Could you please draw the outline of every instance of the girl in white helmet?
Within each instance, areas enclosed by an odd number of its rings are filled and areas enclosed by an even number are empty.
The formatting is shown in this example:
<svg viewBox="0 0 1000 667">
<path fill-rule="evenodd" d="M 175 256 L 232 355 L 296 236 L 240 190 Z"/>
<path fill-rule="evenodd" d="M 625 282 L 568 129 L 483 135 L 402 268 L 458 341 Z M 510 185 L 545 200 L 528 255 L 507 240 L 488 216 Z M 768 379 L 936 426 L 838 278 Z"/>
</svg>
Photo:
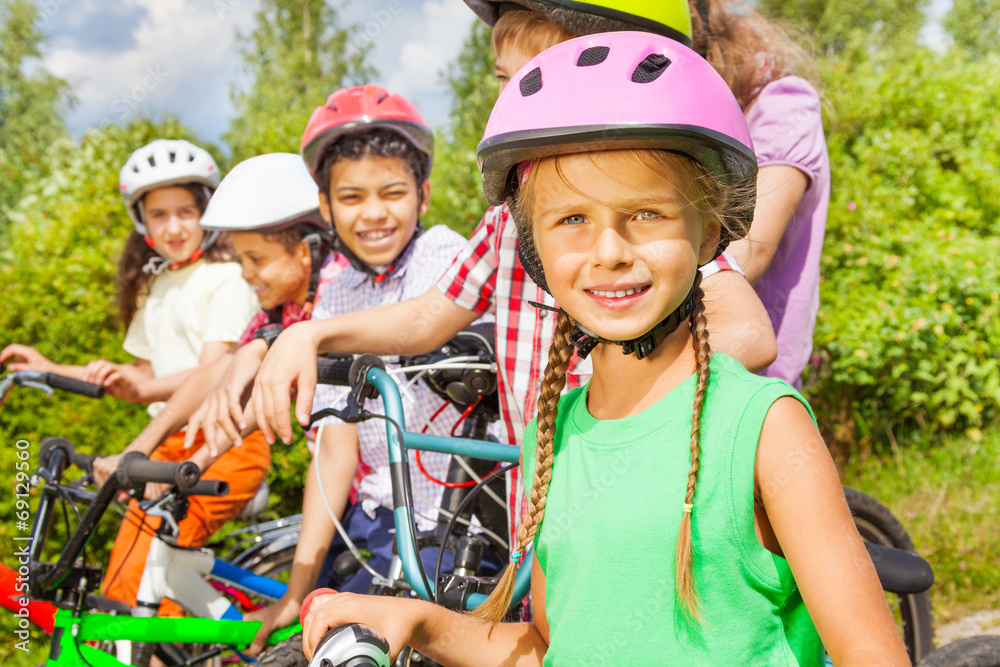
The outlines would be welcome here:
<svg viewBox="0 0 1000 667">
<path fill-rule="evenodd" d="M 10 368 L 35 368 L 102 384 L 111 394 L 128 401 L 150 403 L 149 412 L 154 418 L 167 400 L 200 365 L 207 365 L 225 355 L 259 307 L 253 291 L 244 280 L 229 243 L 220 243 L 220 232 L 205 232 L 198 224 L 220 180 L 218 168 L 210 153 L 186 141 L 160 139 L 136 150 L 121 169 L 119 183 L 125 206 L 135 228 L 126 243 L 119 265 L 118 309 L 127 331 L 123 348 L 135 357 L 134 362 L 121 364 L 99 359 L 85 366 L 58 366 L 27 346 L 8 346 L 2 357 L 20 357 L 23 361 Z M 105 594 L 133 606 L 152 532 L 159 520 L 144 518 L 133 502 L 116 539 L 105 580 Z M 240 452 L 238 465 L 230 466 L 225 481 L 252 480 L 250 495 L 228 495 L 226 512 L 231 517 L 252 495 L 270 465 L 269 449 L 262 445 L 258 450 Z M 195 511 L 193 502 L 190 523 L 179 540 L 186 545 L 204 542 L 218 526 Z M 183 447 L 184 433 L 172 435 L 161 447 L 143 450 L 157 460 L 183 460 L 188 455 Z M 96 481 L 103 482 L 113 465 L 96 466 Z M 117 457 L 108 457 L 103 464 L 117 463 Z M 147 488 L 147 496 L 156 492 Z"/>
<path fill-rule="evenodd" d="M 118 312 L 127 332 L 123 348 L 135 357 L 135 362 L 118 364 L 100 358 L 84 366 L 54 364 L 32 347 L 15 344 L 3 349 L 0 360 L 17 359 L 10 370 L 31 369 L 49 371 L 104 385 L 110 394 L 127 401 L 149 403 L 153 415 L 195 367 L 219 357 L 235 341 L 256 309 L 256 298 L 242 279 L 228 243 L 219 243 L 219 233 L 204 233 L 198 223 L 220 179 L 218 168 L 210 153 L 186 141 L 159 139 L 135 151 L 124 165 L 119 176 L 121 194 L 135 229 L 127 240 L 119 264 Z"/>
</svg>

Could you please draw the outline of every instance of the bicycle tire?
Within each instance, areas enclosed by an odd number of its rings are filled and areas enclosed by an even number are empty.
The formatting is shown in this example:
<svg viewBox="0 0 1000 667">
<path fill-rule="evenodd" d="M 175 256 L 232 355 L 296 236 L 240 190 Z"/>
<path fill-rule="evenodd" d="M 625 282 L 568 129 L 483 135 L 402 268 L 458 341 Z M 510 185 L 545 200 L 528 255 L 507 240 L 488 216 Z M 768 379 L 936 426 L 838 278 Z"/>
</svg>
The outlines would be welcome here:
<svg viewBox="0 0 1000 667">
<path fill-rule="evenodd" d="M 257 660 L 258 667 L 308 667 L 309 662 L 304 654 L 302 646 L 302 633 L 297 633 L 265 650 Z"/>
<path fill-rule="evenodd" d="M 1000 635 L 982 635 L 966 638 L 947 645 L 933 652 L 924 659 L 920 661 L 918 667 L 1000 667 Z"/>
<path fill-rule="evenodd" d="M 878 544 L 916 553 L 916 549 L 907 531 L 890 510 L 870 496 L 859 491 L 845 487 L 844 492 L 856 526 L 863 539 Z M 898 595 L 887 593 L 894 616 L 901 627 L 901 635 L 912 664 L 916 664 L 934 650 L 934 632 L 932 610 L 929 591 L 915 594 Z"/>
</svg>

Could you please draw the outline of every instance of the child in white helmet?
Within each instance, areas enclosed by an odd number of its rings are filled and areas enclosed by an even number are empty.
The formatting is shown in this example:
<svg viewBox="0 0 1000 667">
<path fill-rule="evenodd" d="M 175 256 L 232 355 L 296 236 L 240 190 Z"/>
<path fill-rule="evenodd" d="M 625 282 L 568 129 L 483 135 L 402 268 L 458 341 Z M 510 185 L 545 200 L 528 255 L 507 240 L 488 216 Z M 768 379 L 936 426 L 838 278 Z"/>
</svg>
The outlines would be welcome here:
<svg viewBox="0 0 1000 667">
<path fill-rule="evenodd" d="M 129 401 L 151 403 L 149 411 L 155 417 L 166 401 L 200 365 L 207 365 L 225 355 L 257 310 L 257 298 L 241 276 L 229 243 L 220 243 L 220 232 L 205 232 L 198 224 L 220 180 L 218 168 L 210 153 L 184 140 L 158 140 L 135 151 L 122 168 L 119 181 L 125 207 L 135 226 L 119 262 L 119 310 L 127 331 L 123 348 L 136 357 L 133 363 L 118 364 L 101 359 L 84 366 L 66 366 L 52 363 L 32 348 L 12 344 L 0 356 L 23 359 L 10 368 L 35 368 L 102 384 L 112 394 Z M 106 578 L 105 595 L 133 604 L 156 520 L 144 517 L 133 502 L 115 541 Z M 270 465 L 269 450 L 265 443 L 234 454 L 218 466 L 217 474 L 235 489 L 213 513 L 232 516 L 250 499 Z M 194 503 L 180 540 L 185 545 L 203 543 L 218 526 L 197 511 Z M 145 452 L 158 460 L 183 460 L 187 454 L 183 448 L 184 433 L 174 435 L 154 452 L 152 447 Z M 99 483 L 105 481 L 118 457 L 107 457 L 94 473 Z"/>
<path fill-rule="evenodd" d="M 9 370 L 35 369 L 52 372 L 104 385 L 110 394 L 128 401 L 149 403 L 153 415 L 195 366 L 218 358 L 236 338 L 256 309 L 255 296 L 240 276 L 229 244 L 219 243 L 219 233 L 204 234 L 198 223 L 220 179 L 217 165 L 208 152 L 184 140 L 157 140 L 135 151 L 121 169 L 119 185 L 127 211 L 136 228 L 126 242 L 119 264 L 118 311 L 127 332 L 123 348 L 137 358 L 134 363 L 118 364 L 100 359 L 83 366 L 55 364 L 29 346 L 14 344 L 0 352 L 0 362 L 15 359 Z"/>
</svg>

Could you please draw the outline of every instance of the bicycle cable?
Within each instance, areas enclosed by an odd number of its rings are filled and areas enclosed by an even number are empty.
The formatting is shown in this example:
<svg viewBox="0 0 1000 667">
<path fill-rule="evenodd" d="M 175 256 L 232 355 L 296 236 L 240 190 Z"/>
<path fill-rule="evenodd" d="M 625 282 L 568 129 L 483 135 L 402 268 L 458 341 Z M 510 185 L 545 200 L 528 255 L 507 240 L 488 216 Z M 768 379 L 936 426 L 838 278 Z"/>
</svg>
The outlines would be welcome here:
<svg viewBox="0 0 1000 667">
<path fill-rule="evenodd" d="M 506 540 L 484 526 L 475 524 L 470 521 L 460 517 L 457 522 L 460 524 L 478 530 L 492 538 L 502 545 L 505 549 L 509 548 Z M 420 491 L 418 487 L 414 487 L 414 491 L 424 503 L 433 506 L 433 503 L 424 495 Z M 440 507 L 434 508 L 447 518 L 451 519 L 455 514 Z M 414 510 L 418 516 L 428 521 L 435 522 L 437 519 L 428 516 Z"/>
<path fill-rule="evenodd" d="M 368 564 L 355 544 L 348 535 L 346 530 L 334 512 L 326 494 L 321 472 L 320 453 L 324 424 L 319 425 L 315 445 L 316 475 L 322 501 L 338 533 L 353 556 L 357 559 L 361 566 L 377 579 L 384 579 L 385 577 Z"/>
<path fill-rule="evenodd" d="M 446 528 L 445 534 L 445 541 L 456 525 L 456 521 L 462 512 L 480 490 L 484 488 L 490 481 L 511 470 L 519 465 L 516 463 L 511 463 L 496 470 L 485 477 L 462 501 L 457 508 Z M 439 581 L 441 575 L 441 571 L 443 560 L 444 544 L 439 550 L 435 567 L 435 581 Z M 436 587 L 433 593 L 435 604 L 440 604 L 440 587 Z"/>
</svg>

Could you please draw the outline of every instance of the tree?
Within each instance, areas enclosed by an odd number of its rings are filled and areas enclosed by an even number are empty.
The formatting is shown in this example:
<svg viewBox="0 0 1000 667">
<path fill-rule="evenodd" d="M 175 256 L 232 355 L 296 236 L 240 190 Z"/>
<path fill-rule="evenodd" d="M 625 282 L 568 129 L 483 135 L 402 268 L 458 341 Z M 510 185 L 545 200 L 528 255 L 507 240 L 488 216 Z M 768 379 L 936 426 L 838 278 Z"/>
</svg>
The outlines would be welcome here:
<svg viewBox="0 0 1000 667">
<path fill-rule="evenodd" d="M 907 0 L 853 0 L 846 2 L 835 0 L 759 0 L 756 7 L 764 16 L 777 19 L 801 29 L 814 44 L 818 53 L 828 55 L 840 54 L 846 51 L 869 52 L 889 47 L 912 46 L 925 20 L 923 8 L 926 3 Z"/>
<path fill-rule="evenodd" d="M 44 38 L 37 26 L 39 12 L 30 0 L 6 0 L 0 3 L 0 166 L 0 234 L 5 234 L 11 210 L 19 199 L 26 184 L 44 177 L 47 172 L 43 155 L 48 147 L 66 134 L 62 118 L 72 99 L 68 83 L 36 65 Z"/>
<path fill-rule="evenodd" d="M 456 61 L 449 66 L 443 77 L 451 90 L 452 108 L 447 129 L 437 137 L 433 178 L 432 203 L 428 223 L 443 223 L 467 235 L 474 229 L 486 207 L 475 152 L 483 133 L 497 94 L 497 84 L 494 73 L 494 57 L 490 44 L 491 29 L 483 23 L 476 20 Z"/>
<path fill-rule="evenodd" d="M 975 57 L 980 57 L 988 53 L 997 51 L 1000 38 L 1000 0 L 954 0 L 953 6 L 944 19 L 944 27 L 958 46 L 965 49 Z"/>
<path fill-rule="evenodd" d="M 232 149 L 234 163 L 261 153 L 278 151 L 297 152 L 301 136 L 311 111 L 323 102 L 330 93 L 341 87 L 366 82 L 375 72 L 365 61 L 370 44 L 351 38 L 359 30 L 354 26 L 340 27 L 337 9 L 322 0 L 265 0 L 256 15 L 257 24 L 251 36 L 239 35 L 244 66 L 252 82 L 248 91 L 233 90 L 232 96 L 237 114 L 224 138 Z"/>
</svg>

